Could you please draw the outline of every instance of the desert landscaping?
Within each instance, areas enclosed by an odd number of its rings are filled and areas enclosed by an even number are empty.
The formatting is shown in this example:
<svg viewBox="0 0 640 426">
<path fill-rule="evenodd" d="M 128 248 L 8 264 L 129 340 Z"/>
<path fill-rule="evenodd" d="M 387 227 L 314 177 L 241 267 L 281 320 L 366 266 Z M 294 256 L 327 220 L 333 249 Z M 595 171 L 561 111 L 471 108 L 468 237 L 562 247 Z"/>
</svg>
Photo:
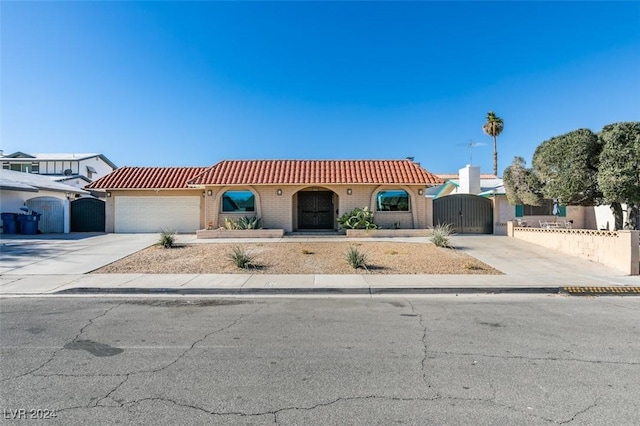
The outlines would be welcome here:
<svg viewBox="0 0 640 426">
<path fill-rule="evenodd" d="M 242 244 L 228 243 L 190 244 L 179 245 L 172 248 L 153 246 L 97 270 L 93 273 L 201 274 L 260 273 L 267 274 L 466 274 L 500 274 L 501 272 L 458 250 L 437 247 L 428 243 L 365 242 L 289 242 L 285 243 L 248 243 Z M 366 255 L 366 268 L 355 269 L 346 261 L 346 254 L 351 247 Z M 254 260 L 248 268 L 239 268 L 229 257 L 235 248 L 244 250 Z"/>
</svg>

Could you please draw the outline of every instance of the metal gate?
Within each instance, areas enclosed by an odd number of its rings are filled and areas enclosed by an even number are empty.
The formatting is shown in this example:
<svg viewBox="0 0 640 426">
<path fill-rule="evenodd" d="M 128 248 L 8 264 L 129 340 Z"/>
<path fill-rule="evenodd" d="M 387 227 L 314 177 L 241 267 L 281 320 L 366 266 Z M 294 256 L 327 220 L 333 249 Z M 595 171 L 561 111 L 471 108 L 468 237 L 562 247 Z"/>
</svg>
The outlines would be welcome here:
<svg viewBox="0 0 640 426">
<path fill-rule="evenodd" d="M 71 202 L 71 232 L 105 232 L 105 202 L 96 198 L 90 198 L 80 198 Z"/>
<path fill-rule="evenodd" d="M 64 209 L 63 200 L 52 197 L 37 197 L 26 201 L 25 203 L 26 207 L 36 212 L 41 214 L 37 229 L 42 233 L 64 233 Z"/>
<path fill-rule="evenodd" d="M 483 197 L 469 194 L 455 194 L 434 199 L 433 204 L 433 221 L 434 225 L 438 225 L 451 224 L 456 233 L 465 234 L 493 234 L 493 208 L 491 200 Z"/>
</svg>

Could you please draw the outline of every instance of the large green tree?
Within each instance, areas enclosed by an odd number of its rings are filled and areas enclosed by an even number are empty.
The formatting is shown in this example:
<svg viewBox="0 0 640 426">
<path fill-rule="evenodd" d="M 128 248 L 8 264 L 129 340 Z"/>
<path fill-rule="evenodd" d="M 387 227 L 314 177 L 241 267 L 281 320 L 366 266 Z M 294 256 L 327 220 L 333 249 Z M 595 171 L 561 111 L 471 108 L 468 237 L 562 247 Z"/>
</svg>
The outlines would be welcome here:
<svg viewBox="0 0 640 426">
<path fill-rule="evenodd" d="M 625 203 L 627 207 L 627 217 L 626 221 L 632 229 L 639 229 L 637 207 L 640 202 L 640 122 L 621 122 L 608 125 L 603 128 L 599 135 L 600 142 L 602 147 L 597 181 L 605 202 L 611 204 L 615 219 L 615 229 L 621 229 L 623 225 L 623 215 L 621 203 Z"/>
<path fill-rule="evenodd" d="M 502 132 L 504 128 L 504 124 L 503 120 L 499 117 L 492 111 L 487 113 L 486 123 L 483 126 L 483 132 L 493 138 L 493 171 L 494 175 L 498 176 L 498 164 L 497 141 L 497 136 Z"/>
<path fill-rule="evenodd" d="M 507 198 L 510 204 L 515 205 L 521 204 L 530 205 L 542 205 L 544 201 L 542 195 L 540 182 L 531 168 L 527 168 L 524 158 L 520 157 L 515 157 L 511 165 L 506 168 L 504 172 L 503 180 Z"/>
<path fill-rule="evenodd" d="M 598 187 L 598 167 L 601 145 L 598 140 L 598 136 L 588 129 L 579 129 L 543 142 L 535 151 L 533 158 L 533 169 L 542 186 L 542 195 L 548 199 L 557 199 L 561 205 L 594 205 L 601 201 L 602 195 Z"/>
</svg>

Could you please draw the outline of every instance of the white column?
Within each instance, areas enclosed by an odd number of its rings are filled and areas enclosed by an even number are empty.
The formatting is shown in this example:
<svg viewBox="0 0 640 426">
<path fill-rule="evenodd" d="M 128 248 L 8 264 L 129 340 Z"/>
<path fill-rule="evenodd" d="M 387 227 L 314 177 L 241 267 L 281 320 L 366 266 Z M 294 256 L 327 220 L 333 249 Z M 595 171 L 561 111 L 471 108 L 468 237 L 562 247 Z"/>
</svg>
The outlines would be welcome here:
<svg viewBox="0 0 640 426">
<path fill-rule="evenodd" d="M 63 213 L 64 231 L 62 231 L 66 234 L 70 233 L 70 219 L 71 221 L 70 212 L 70 200 L 66 197 L 63 202 Z"/>
</svg>

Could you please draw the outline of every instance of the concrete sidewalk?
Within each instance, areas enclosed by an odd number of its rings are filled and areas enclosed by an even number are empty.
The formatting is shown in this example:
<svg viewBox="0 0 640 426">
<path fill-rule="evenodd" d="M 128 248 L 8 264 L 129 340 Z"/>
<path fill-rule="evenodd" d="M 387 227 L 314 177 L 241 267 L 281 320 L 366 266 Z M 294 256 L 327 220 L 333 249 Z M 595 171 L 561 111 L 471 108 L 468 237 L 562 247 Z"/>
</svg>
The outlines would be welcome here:
<svg viewBox="0 0 640 426">
<path fill-rule="evenodd" d="M 565 287 L 640 287 L 640 276 L 625 276 L 614 270 L 592 262 L 562 255 L 557 252 L 507 237 L 485 236 L 457 236 L 451 239 L 458 249 L 502 271 L 505 275 L 391 275 L 377 274 L 323 275 L 211 274 L 100 274 L 66 273 L 20 274 L 18 269 L 0 276 L 0 296 L 71 294 L 142 294 L 147 293 L 158 294 L 327 294 L 429 293 L 438 292 L 543 292 L 554 293 Z M 127 251 L 137 251 L 132 241 L 141 246 L 152 244 L 158 236 L 122 239 L 113 245 L 126 246 Z M 190 236 L 181 236 L 179 241 L 205 243 Z M 404 241 L 418 242 L 418 238 L 392 239 L 400 244 Z M 211 243 L 231 242 L 228 240 L 207 240 Z M 70 266 L 58 266 L 56 270 L 69 270 Z M 301 240 L 283 238 L 280 243 Z M 36 267 L 46 271 L 47 262 Z M 104 255 L 104 260 L 111 259 L 114 253 Z M 34 271 L 33 267 L 22 269 Z"/>
</svg>

